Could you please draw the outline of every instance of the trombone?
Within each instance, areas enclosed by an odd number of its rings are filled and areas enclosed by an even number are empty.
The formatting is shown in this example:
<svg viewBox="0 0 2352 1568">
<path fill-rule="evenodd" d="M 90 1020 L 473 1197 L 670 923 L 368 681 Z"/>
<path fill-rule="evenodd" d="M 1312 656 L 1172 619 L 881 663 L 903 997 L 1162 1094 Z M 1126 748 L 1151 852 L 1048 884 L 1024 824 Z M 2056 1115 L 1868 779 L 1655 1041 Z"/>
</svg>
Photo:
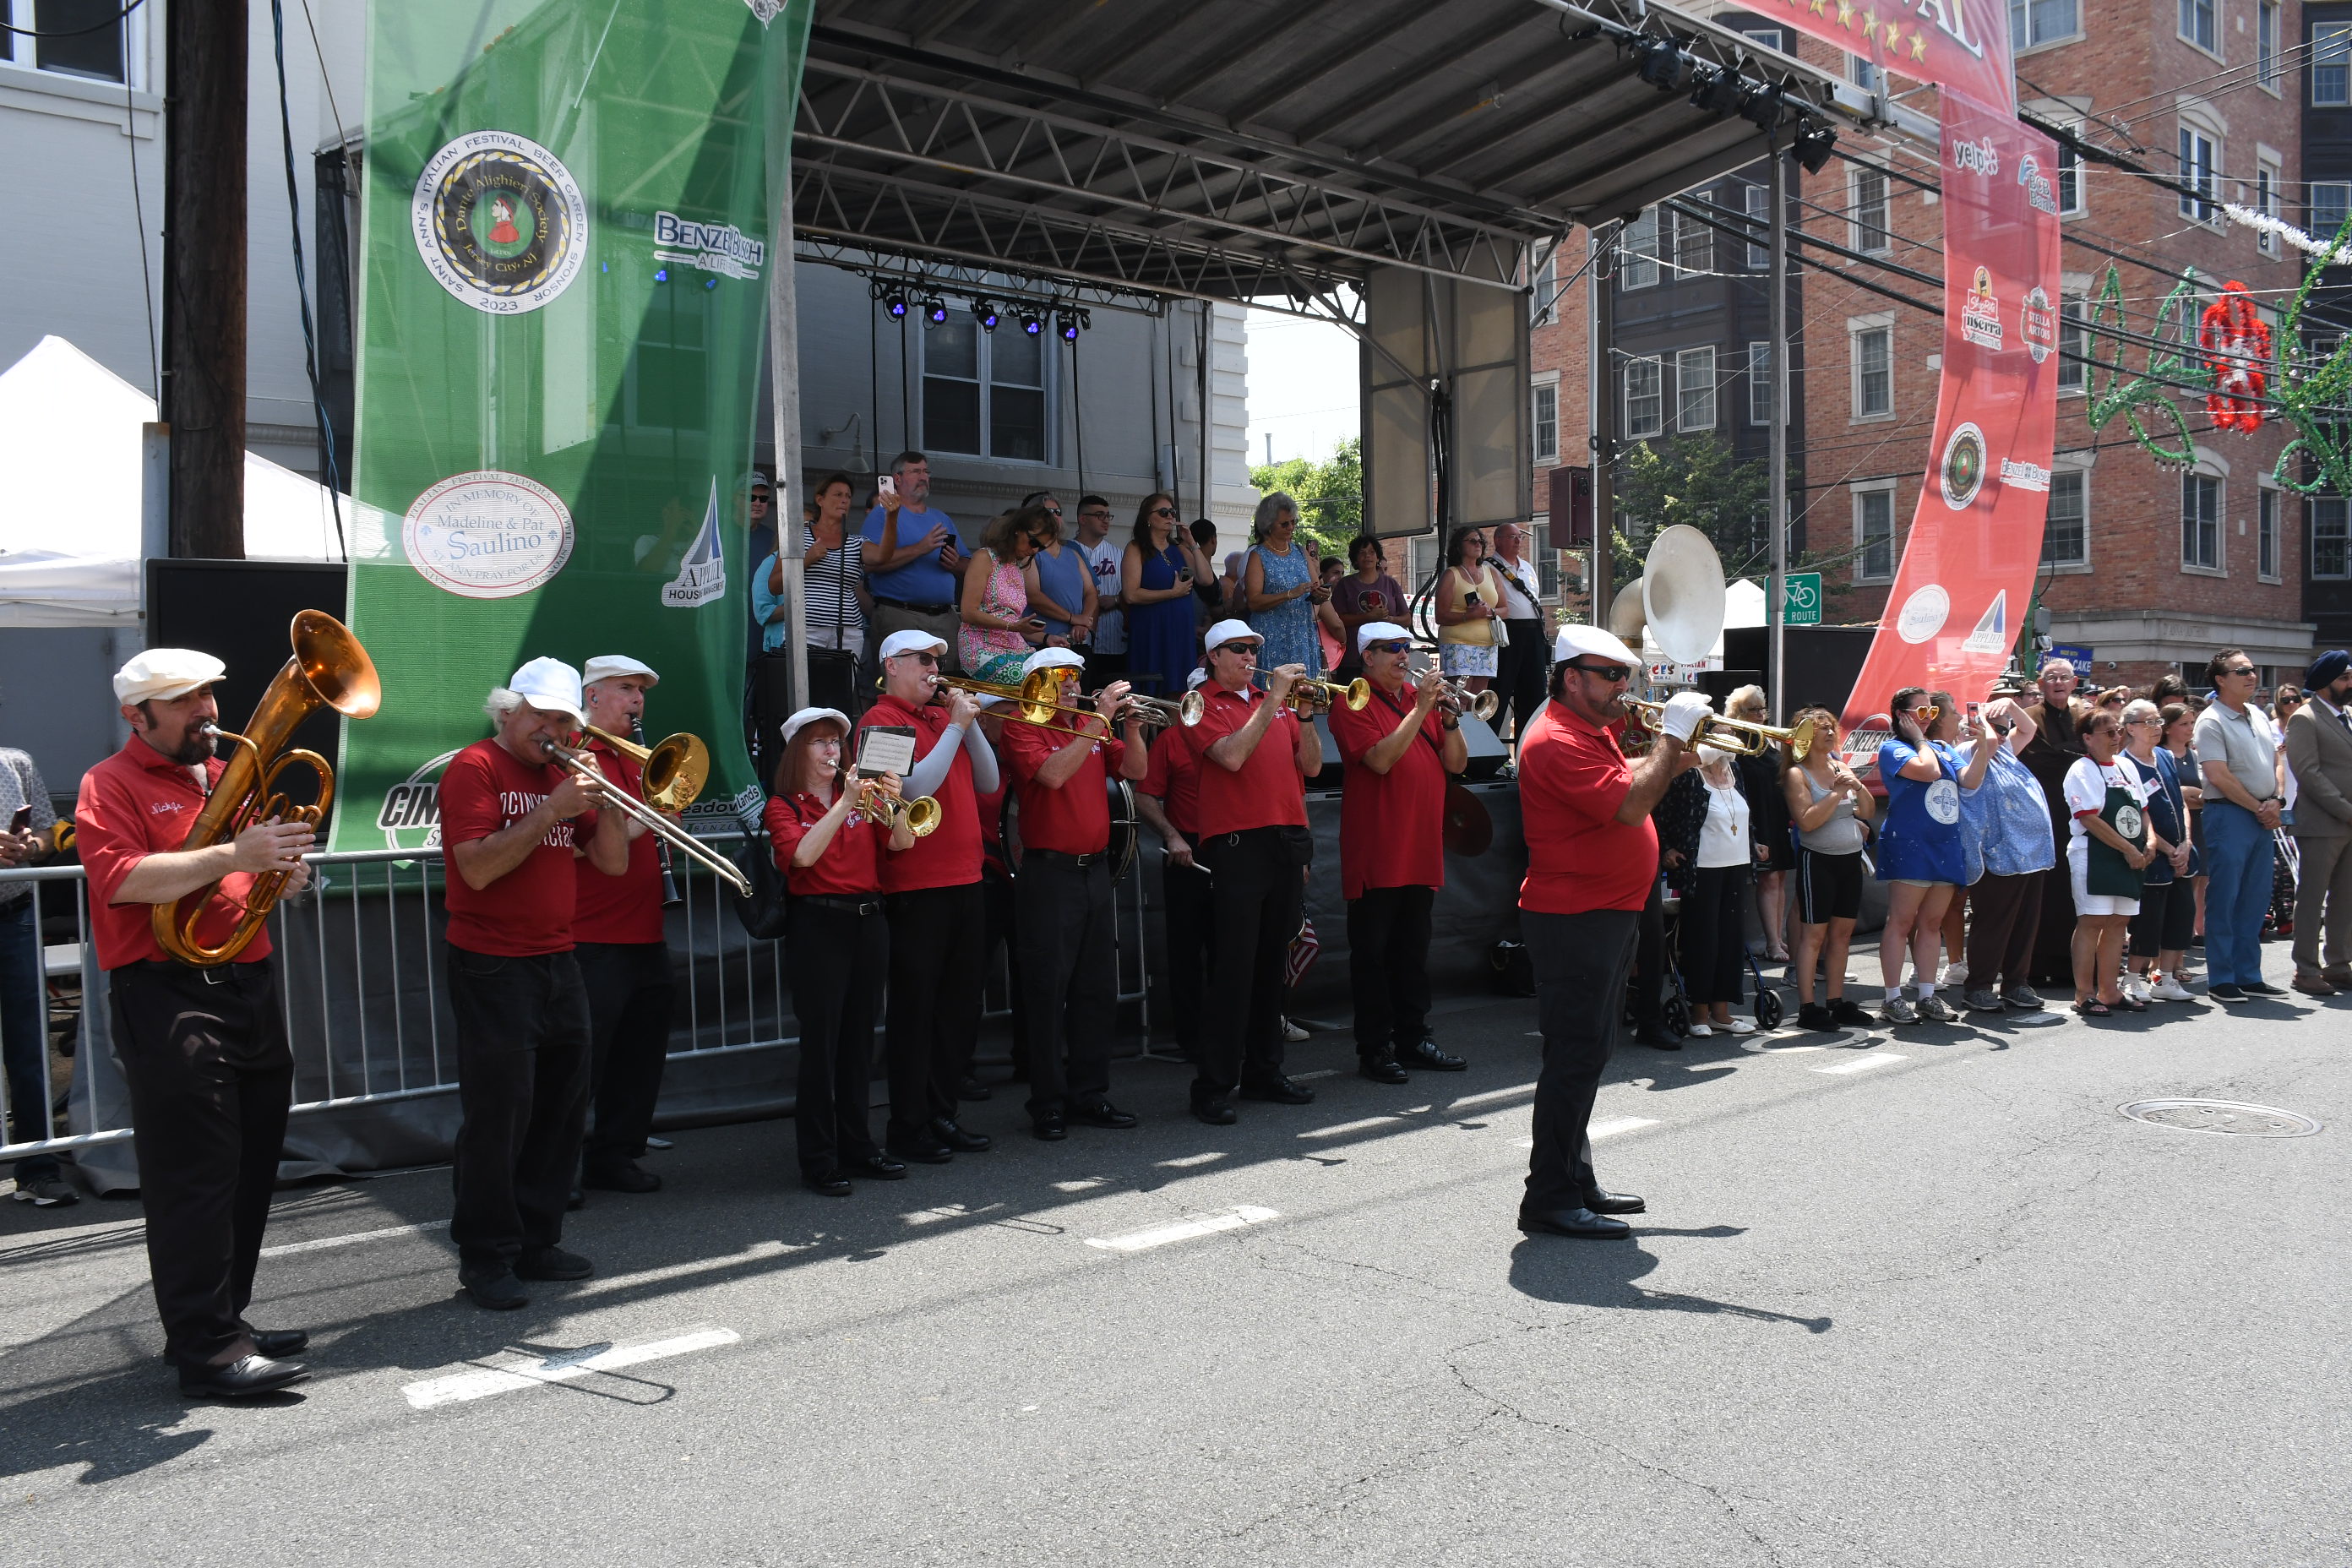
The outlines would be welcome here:
<svg viewBox="0 0 2352 1568">
<path fill-rule="evenodd" d="M 941 819 L 941 808 L 936 797 L 927 796 L 907 799 L 891 794 L 878 784 L 868 780 L 860 786 L 857 808 L 895 833 L 902 816 L 915 837 L 926 837 L 937 829 Z"/>
<path fill-rule="evenodd" d="M 1807 758 L 1812 747 L 1814 722 L 1808 718 L 1788 729 L 1710 713 L 1692 741 L 1737 755 L 1759 755 L 1771 745 L 1785 745 L 1799 762 Z M 1643 725 L 1654 732 L 1662 732 L 1665 703 L 1627 696 L 1621 700 L 1625 707 L 1640 716 Z"/>
<path fill-rule="evenodd" d="M 592 725 L 583 726 L 586 734 L 604 742 L 619 753 L 637 763 L 643 771 L 643 786 L 646 802 L 661 810 L 682 811 L 698 798 L 708 778 L 710 763 L 706 745 L 697 736 L 683 732 L 672 734 L 650 748 Z"/>
<path fill-rule="evenodd" d="M 647 805 L 637 801 L 588 762 L 583 752 L 550 741 L 541 742 L 549 758 L 598 790 L 605 803 L 638 823 L 677 852 L 686 855 L 729 883 L 740 896 L 751 897 L 752 886 L 732 861 L 712 849 Z"/>
</svg>

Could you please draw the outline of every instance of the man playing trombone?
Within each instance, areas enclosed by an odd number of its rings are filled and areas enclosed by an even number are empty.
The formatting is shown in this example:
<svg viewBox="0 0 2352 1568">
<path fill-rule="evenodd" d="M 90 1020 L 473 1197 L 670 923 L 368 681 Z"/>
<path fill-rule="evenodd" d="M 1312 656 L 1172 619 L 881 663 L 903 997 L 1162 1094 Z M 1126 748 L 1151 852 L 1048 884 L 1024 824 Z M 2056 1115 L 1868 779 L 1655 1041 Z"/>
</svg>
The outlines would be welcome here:
<svg viewBox="0 0 2352 1568">
<path fill-rule="evenodd" d="M 597 811 L 606 794 L 593 763 L 568 765 L 570 735 L 585 721 L 579 672 L 544 657 L 529 661 L 485 703 L 496 731 L 450 761 L 439 787 L 440 832 L 446 876 L 447 980 L 456 1026 L 461 1119 L 453 1158 L 454 1212 L 449 1232 L 459 1251 L 459 1283 L 480 1307 L 505 1310 L 528 1304 L 523 1281 L 583 1279 L 593 1265 L 560 1247 L 563 1216 L 580 1154 L 588 1090 L 592 1028 L 587 996 L 574 952 L 575 860 L 584 856 L 603 876 L 624 877 L 630 858 L 628 818 L 619 810 Z"/>
<path fill-rule="evenodd" d="M 1359 627 L 1356 640 L 1372 700 L 1360 710 L 1335 703 L 1328 719 L 1346 767 L 1340 828 L 1341 881 L 1347 913 L 1356 1043 L 1361 1076 L 1381 1084 L 1407 1083 L 1406 1068 L 1461 1072 L 1467 1065 L 1426 1037 L 1430 999 L 1427 968 L 1435 889 L 1444 883 L 1443 826 L 1447 777 L 1465 771 L 1469 758 L 1454 701 L 1465 695 L 1433 668 L 1414 688 L 1409 678 L 1410 634 L 1402 625 L 1374 620 Z"/>
<path fill-rule="evenodd" d="M 1080 709 L 1076 680 L 1084 658 L 1066 647 L 1049 647 L 1030 655 L 1021 668 L 1024 680 L 1045 669 L 1067 670 L 1058 707 L 1046 723 L 1033 722 L 1015 709 L 1004 721 L 1003 750 L 1019 805 L 1023 857 L 1014 882 L 1015 950 L 1029 1007 L 1030 1093 L 1027 1106 L 1035 1137 L 1049 1142 L 1065 1138 L 1068 1121 L 1110 1129 L 1132 1128 L 1138 1118 L 1113 1106 L 1108 1097 L 1110 1046 L 1116 1026 L 1117 977 L 1109 865 L 1108 780 L 1145 746 L 1139 715 L 1130 707 L 1124 715 L 1124 740 L 1113 736 L 1129 689 L 1121 680 L 1096 694 L 1092 712 Z"/>
</svg>

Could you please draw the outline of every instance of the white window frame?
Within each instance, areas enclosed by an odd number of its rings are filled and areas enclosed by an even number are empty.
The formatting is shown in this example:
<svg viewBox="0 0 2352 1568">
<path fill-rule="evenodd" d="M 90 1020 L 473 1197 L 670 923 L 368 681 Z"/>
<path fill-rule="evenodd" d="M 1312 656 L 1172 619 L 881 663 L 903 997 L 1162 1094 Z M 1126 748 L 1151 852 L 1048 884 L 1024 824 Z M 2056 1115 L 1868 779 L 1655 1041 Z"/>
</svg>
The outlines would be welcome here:
<svg viewBox="0 0 2352 1568">
<path fill-rule="evenodd" d="M 2221 60 L 2222 26 L 2221 0 L 2177 0 L 2176 10 L 2177 36 L 2180 41 L 2217 60 Z M 2193 30 L 2196 17 L 2200 16 L 2210 27 L 2210 37 L 2201 40 Z"/>
<path fill-rule="evenodd" d="M 1891 187 L 1886 170 L 1870 163 L 1849 164 L 1847 183 L 1847 214 L 1850 243 L 1853 249 L 1866 255 L 1885 255 L 1892 250 L 1891 209 Z M 1864 186 L 1874 184 L 1876 190 L 1875 209 L 1878 222 L 1874 226 L 1864 221 Z"/>
<path fill-rule="evenodd" d="M 1741 35 L 1750 41 L 1776 51 L 1785 50 L 1785 36 L 1780 27 L 1740 28 Z"/>
<path fill-rule="evenodd" d="M 2352 107 L 2352 22 L 2314 22 L 2310 26 L 2311 47 L 2305 68 L 2311 84 L 2309 100 L 2313 107 Z M 2328 73 L 2329 96 L 2322 97 L 2322 72 Z"/>
<path fill-rule="evenodd" d="M 1747 374 L 1748 389 L 1748 422 L 1752 426 L 1765 427 L 1770 426 L 1777 386 L 1772 363 L 1772 340 L 1752 340 L 1748 345 Z"/>
<path fill-rule="evenodd" d="M 2206 121 L 2183 115 L 2179 122 L 2176 140 L 2177 180 L 2182 186 L 2206 192 L 2201 200 L 2184 189 L 2178 198 L 2179 216 L 2217 229 L 2221 226 L 2221 187 L 2224 164 L 2222 136 Z"/>
<path fill-rule="evenodd" d="M 2091 508 L 2091 475 L 2088 467 L 2070 464 L 2062 460 L 2053 465 L 2051 501 L 2054 503 L 2059 492 L 2061 480 L 2069 481 L 2069 487 L 2079 489 L 2082 506 L 2081 515 L 2082 546 L 2079 555 L 2074 559 L 2054 561 L 2044 552 L 2038 570 L 2056 574 L 2087 574 L 2092 570 L 2090 533 Z M 2045 552 L 2047 548 L 2047 526 L 2045 522 Z"/>
<path fill-rule="evenodd" d="M 1895 516 L 1896 485 L 1892 479 L 1851 485 L 1853 548 L 1851 579 L 1856 584 L 1892 584 L 1899 562 L 1898 528 Z M 1886 522 L 1886 563 L 1883 574 L 1870 569 L 1869 540 L 1865 531 L 1865 514 L 1878 497 L 1884 499 Z"/>
<path fill-rule="evenodd" d="M 2289 72 L 2280 65 L 2280 49 L 2283 39 L 2284 9 L 2278 0 L 2256 0 L 2256 85 L 2273 97 L 2283 96 L 2281 83 Z"/>
<path fill-rule="evenodd" d="M 1009 321 L 993 332 L 981 330 L 976 321 L 971 323 L 976 345 L 975 363 L 979 391 L 979 453 L 964 453 L 931 440 L 928 432 L 929 394 L 925 383 L 931 378 L 960 381 L 965 378 L 933 372 L 929 363 L 929 331 L 920 334 L 922 363 L 915 367 L 914 388 L 917 403 L 915 428 L 925 432 L 924 446 L 929 450 L 1027 469 L 1056 466 L 1058 458 L 1058 372 L 1062 360 L 1051 325 L 1039 336 L 1040 384 L 1036 388 L 1041 399 L 1041 457 L 1033 458 L 995 455 L 993 343 L 1001 337 L 1021 337 L 1018 326 Z M 950 311 L 969 314 L 969 305 L 950 300 Z M 1020 384 L 1006 384 L 1020 390 L 1032 390 Z"/>
<path fill-rule="evenodd" d="M 1757 184 L 1743 184 L 1743 206 L 1752 233 L 1768 233 L 1770 226 L 1770 194 L 1769 185 Z M 1752 239 L 1746 245 L 1745 262 L 1749 268 L 1761 271 L 1769 269 L 1769 243 L 1759 243 Z"/>
<path fill-rule="evenodd" d="M 152 8 L 142 4 L 124 17 L 125 72 L 131 79 L 127 83 L 109 78 L 96 78 L 38 65 L 38 39 L 26 35 L 0 32 L 0 67 L 12 66 L 35 75 L 36 82 L 7 84 L 44 89 L 53 83 L 75 83 L 111 93 L 114 105 L 120 109 L 122 89 L 127 86 L 132 93 L 144 93 L 148 89 L 149 16 Z M 0 0 L 0 20 L 27 30 L 36 28 L 37 0 Z M 134 106 L 142 111 L 155 110 L 156 104 L 142 103 Z"/>
<path fill-rule="evenodd" d="M 1545 466 L 1557 466 L 1559 461 L 1559 375 L 1557 371 L 1547 371 L 1532 376 L 1530 387 L 1531 443 L 1535 463 Z M 1546 417 L 1545 404 L 1549 403 L 1549 416 Z"/>
<path fill-rule="evenodd" d="M 2258 480 L 2256 534 L 2257 581 L 2274 584 L 2284 582 L 2284 497 L 2279 488 L 2265 475 Z"/>
<path fill-rule="evenodd" d="M 2089 333 L 2090 302 L 2084 296 L 2061 296 L 2058 345 L 2063 356 L 2058 359 L 2055 386 L 2059 397 L 2086 395 L 2089 366 L 2083 358 L 2063 357 L 2064 353 L 2086 354 Z"/>
<path fill-rule="evenodd" d="M 1673 255 L 1676 279 L 1714 272 L 1717 233 L 1712 227 L 1685 214 L 1672 214 Z M 1712 193 L 1696 193 L 1687 199 L 1713 205 Z M 1662 219 L 1662 237 L 1668 231 Z"/>
<path fill-rule="evenodd" d="M 1717 351 L 1714 345 L 1700 345 L 1675 350 L 1675 428 L 1678 433 L 1712 432 L 1719 426 L 1719 399 L 1717 380 Z"/>
<path fill-rule="evenodd" d="M 2346 219 L 2341 215 L 2332 223 L 2323 223 L 2320 215 L 2322 208 L 2320 197 L 2323 189 L 2331 195 L 2335 212 L 2352 216 L 2352 181 L 2315 181 L 2310 183 L 2306 216 L 2307 226 L 2315 238 L 2331 239 Z"/>
<path fill-rule="evenodd" d="M 2057 164 L 2054 184 L 2062 217 L 2080 216 L 2087 212 L 2087 183 L 2084 177 L 2084 165 L 2080 151 L 2070 142 L 2059 142 L 2056 151 Z M 2081 121 L 2069 123 L 2067 129 L 2080 133 Z"/>
<path fill-rule="evenodd" d="M 2281 161 L 2275 153 L 2266 148 L 2258 148 L 2257 170 L 2252 195 L 2252 205 L 2257 212 L 2274 219 L 2280 217 Z M 2266 229 L 2256 229 L 2255 246 L 2259 254 L 2272 258 L 2277 254 L 2279 242 L 2276 235 Z"/>
<path fill-rule="evenodd" d="M 1547 257 L 1534 281 L 1533 313 L 1530 325 L 1540 327 L 1556 324 L 1559 319 L 1559 247 L 1556 244 Z"/>
<path fill-rule="evenodd" d="M 1849 349 L 1851 423 L 1867 423 L 1895 418 L 1894 322 L 1891 313 L 1850 319 L 1847 324 Z M 1866 412 L 1864 403 L 1863 336 L 1882 331 L 1885 334 L 1887 347 L 1886 363 L 1887 396 L 1885 409 Z"/>
<path fill-rule="evenodd" d="M 1665 429 L 1663 358 L 1655 355 L 1633 355 L 1623 360 L 1622 390 L 1621 429 L 1624 439 L 1645 439 L 1663 435 Z M 1655 405 L 1642 428 L 1636 429 L 1635 408 L 1637 377 L 1647 382 L 1649 390 L 1641 395 L 1643 403 Z"/>
<path fill-rule="evenodd" d="M 2084 0 L 2071 0 L 2072 28 L 2064 33 L 2049 33 L 2038 37 L 2031 37 L 2035 11 L 2063 4 L 2065 0 L 2011 0 L 2008 9 L 2012 57 L 2021 55 L 2082 38 Z"/>
<path fill-rule="evenodd" d="M 1619 247 L 1618 289 L 1622 292 L 1654 287 L 1660 280 L 1660 264 L 1663 208 L 1653 206 L 1633 218 L 1624 226 Z"/>
<path fill-rule="evenodd" d="M 2352 580 L 2352 504 L 2343 496 L 2309 496 L 2306 521 L 2306 556 L 2308 575 L 2315 581 L 2335 581 Z M 2322 571 L 2318 556 L 2324 531 L 2338 550 L 2335 571 Z M 2323 521 L 2322 509 L 2330 515 Z"/>
<path fill-rule="evenodd" d="M 1848 53 L 1846 57 L 1846 79 L 1867 93 L 1882 93 L 1885 89 L 1884 79 L 1874 61 L 1867 57 Z"/>
<path fill-rule="evenodd" d="M 2180 475 L 2180 571 L 2185 574 L 2227 577 L 2227 477 L 2201 466 Z M 2212 488 L 2213 560 L 2210 563 L 2191 561 L 2189 544 L 2189 509 L 2192 487 L 2209 481 Z"/>
</svg>

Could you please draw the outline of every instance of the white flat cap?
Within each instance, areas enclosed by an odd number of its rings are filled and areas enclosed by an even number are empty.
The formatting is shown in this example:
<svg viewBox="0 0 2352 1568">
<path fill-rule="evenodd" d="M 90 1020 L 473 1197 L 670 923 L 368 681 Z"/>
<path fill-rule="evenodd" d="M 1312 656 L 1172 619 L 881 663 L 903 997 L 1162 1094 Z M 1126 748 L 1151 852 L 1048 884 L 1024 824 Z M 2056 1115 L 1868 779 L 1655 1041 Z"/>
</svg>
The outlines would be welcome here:
<svg viewBox="0 0 2352 1568">
<path fill-rule="evenodd" d="M 1553 659 L 1556 664 L 1581 657 L 1598 657 L 1642 668 L 1643 661 L 1620 639 L 1604 629 L 1588 625 L 1571 624 L 1560 628 L 1555 639 Z"/>
<path fill-rule="evenodd" d="M 1051 647 L 1034 651 L 1024 661 L 1022 671 L 1024 678 L 1044 669 L 1061 668 L 1084 669 L 1084 658 L 1067 647 Z"/>
<path fill-rule="evenodd" d="M 119 703 L 128 706 L 152 700 L 168 700 L 188 694 L 222 678 L 226 666 L 212 655 L 191 649 L 163 647 L 147 649 L 125 663 L 113 678 L 113 689 Z"/>
<path fill-rule="evenodd" d="M 1383 621 L 1367 622 L 1359 628 L 1357 636 L 1357 651 L 1360 653 L 1365 650 L 1370 642 L 1381 640 L 1402 640 L 1410 642 L 1411 635 L 1407 628 L 1393 623 Z"/>
<path fill-rule="evenodd" d="M 838 710 L 825 707 L 809 707 L 797 710 L 782 721 L 782 737 L 789 744 L 799 731 L 809 724 L 820 721 L 832 721 L 841 725 L 845 737 L 852 728 L 850 720 Z"/>
<path fill-rule="evenodd" d="M 549 657 L 531 659 L 517 670 L 508 685 L 535 709 L 548 712 L 563 714 L 581 723 L 585 724 L 581 675 L 572 667 Z"/>
<path fill-rule="evenodd" d="M 886 659 L 912 652 L 929 651 L 940 654 L 947 653 L 947 644 L 941 639 L 925 631 L 910 628 L 893 633 L 882 642 L 878 658 Z"/>
<path fill-rule="evenodd" d="M 634 658 L 621 655 L 606 655 L 591 658 L 582 669 L 582 680 L 583 688 L 605 679 L 626 676 L 636 676 L 644 678 L 648 687 L 657 684 L 659 677 L 652 668 Z"/>
<path fill-rule="evenodd" d="M 1208 630 L 1203 639 L 1205 650 L 1213 650 L 1228 641 L 1244 638 L 1262 640 L 1258 632 L 1245 620 L 1230 618 L 1214 623 Z"/>
</svg>

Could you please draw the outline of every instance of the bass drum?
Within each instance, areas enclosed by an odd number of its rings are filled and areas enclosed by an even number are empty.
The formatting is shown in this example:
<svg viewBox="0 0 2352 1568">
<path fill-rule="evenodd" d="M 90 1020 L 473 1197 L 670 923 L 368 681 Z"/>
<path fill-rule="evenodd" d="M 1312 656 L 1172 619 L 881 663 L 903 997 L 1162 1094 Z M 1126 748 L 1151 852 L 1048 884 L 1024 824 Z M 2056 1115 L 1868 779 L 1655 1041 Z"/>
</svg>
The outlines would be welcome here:
<svg viewBox="0 0 2352 1568">
<path fill-rule="evenodd" d="M 1114 777 L 1107 780 L 1109 834 L 1108 852 L 1111 880 L 1116 883 L 1123 879 L 1132 868 L 1137 853 L 1139 822 L 1134 789 L 1128 780 Z M 1008 787 L 1005 792 L 1000 822 L 1004 862 L 1017 878 L 1023 859 L 1018 791 Z"/>
</svg>

